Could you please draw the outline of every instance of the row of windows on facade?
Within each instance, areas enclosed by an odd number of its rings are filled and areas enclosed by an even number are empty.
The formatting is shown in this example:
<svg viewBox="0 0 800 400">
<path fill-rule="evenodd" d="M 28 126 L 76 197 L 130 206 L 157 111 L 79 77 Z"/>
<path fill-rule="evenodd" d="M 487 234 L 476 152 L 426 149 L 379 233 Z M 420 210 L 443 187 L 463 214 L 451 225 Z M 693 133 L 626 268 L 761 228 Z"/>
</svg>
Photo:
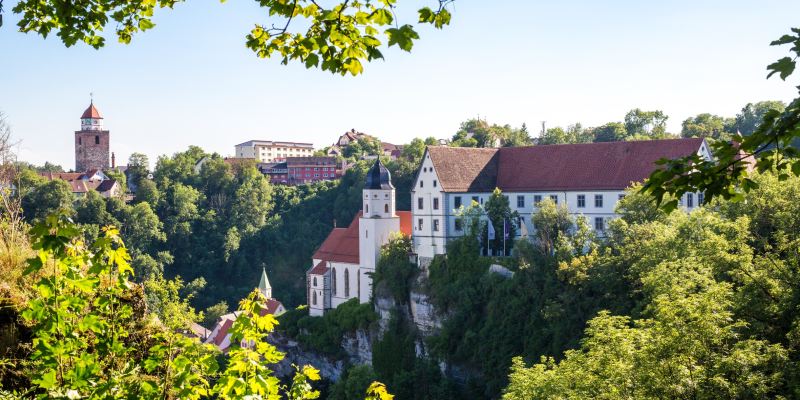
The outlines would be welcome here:
<svg viewBox="0 0 800 400">
<path fill-rule="evenodd" d="M 602 208 L 604 203 L 604 197 L 601 193 L 594 196 L 594 203 L 596 208 Z M 586 195 L 578 195 L 577 199 L 578 201 L 577 208 L 586 208 Z M 521 195 L 517 195 L 517 208 L 525 208 L 525 196 Z M 462 196 L 454 196 L 454 209 L 459 209 L 462 205 Z M 432 206 L 433 210 L 439 210 L 439 198 L 433 198 L 433 202 Z M 424 199 L 420 197 L 418 200 L 418 209 L 421 210 L 424 208 Z M 542 200 L 542 195 L 534 195 L 534 204 L 539 204 Z M 472 201 L 478 203 L 483 204 L 483 199 L 478 196 L 472 196 Z M 550 199 L 558 205 L 558 195 L 550 195 Z M 618 199 L 622 199 L 625 194 L 620 194 Z M 509 196 L 503 195 L 507 198 Z"/>
<path fill-rule="evenodd" d="M 384 204 L 384 213 L 389 213 L 389 206 L 388 204 Z M 365 208 L 364 212 L 367 213 L 369 213 L 369 205 L 367 204 L 365 204 L 364 208 Z"/>
<path fill-rule="evenodd" d="M 289 168 L 290 171 L 296 172 L 305 170 L 306 171 L 311 171 L 312 167 L 299 167 L 295 168 Z M 335 171 L 335 167 L 323 167 L 322 166 L 321 171 Z M 320 167 L 313 167 L 313 171 L 320 171 Z"/>
<path fill-rule="evenodd" d="M 605 218 L 601 217 L 594 217 L 594 226 L 595 230 L 600 231 L 605 231 Z M 463 232 L 463 223 L 461 219 L 457 218 L 454 222 L 455 231 L 459 232 Z M 433 219 L 433 232 L 438 232 L 440 229 L 440 223 L 439 219 Z M 424 225 L 424 220 L 421 218 L 418 219 L 417 230 L 422 232 Z M 518 226 L 525 223 L 524 217 L 520 217 L 518 222 Z M 521 232 L 517 232 L 518 234 Z"/>
<path fill-rule="evenodd" d="M 279 151 L 288 151 L 307 152 L 311 152 L 312 150 L 313 149 L 303 148 L 297 148 L 293 147 L 289 148 L 281 148 L 265 147 L 261 147 L 260 150 L 262 154 L 265 153 L 265 149 L 267 149 L 266 152 L 271 152 L 272 150 Z"/>
<path fill-rule="evenodd" d="M 95 136 L 95 144 L 100 144 L 100 140 L 99 136 Z M 77 144 L 81 145 L 82 143 L 82 138 L 79 137 L 78 140 L 79 138 L 79 143 Z"/>
<path fill-rule="evenodd" d="M 350 287 L 349 270 L 345 268 L 344 273 L 344 297 L 350 297 Z M 337 296 L 338 294 L 337 276 L 335 268 L 333 267 L 331 277 L 331 287 L 333 296 Z M 312 291 L 312 304 L 317 305 L 316 291 Z M 313 279 L 313 286 L 317 288 L 317 279 L 315 276 Z M 360 279 L 360 271 L 359 273 L 359 281 Z"/>
<path fill-rule="evenodd" d="M 325 173 L 321 176 L 325 178 L 332 177 L 330 178 L 335 177 L 335 174 L 331 173 L 332 174 Z M 289 176 L 293 178 L 297 177 L 298 178 L 302 178 L 304 174 L 290 174 Z M 317 178 L 321 177 L 319 173 L 315 173 L 317 174 L 313 174 L 313 178 L 314 177 Z M 312 174 L 305 174 L 306 179 L 307 178 L 311 178 Z"/>
</svg>

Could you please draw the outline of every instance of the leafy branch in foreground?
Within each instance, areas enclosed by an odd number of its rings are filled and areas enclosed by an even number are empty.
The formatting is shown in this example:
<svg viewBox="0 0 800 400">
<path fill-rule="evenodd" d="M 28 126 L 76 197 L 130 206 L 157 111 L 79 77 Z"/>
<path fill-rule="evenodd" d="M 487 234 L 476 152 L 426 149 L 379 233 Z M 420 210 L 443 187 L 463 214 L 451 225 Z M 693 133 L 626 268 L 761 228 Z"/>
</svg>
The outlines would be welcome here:
<svg viewBox="0 0 800 400">
<path fill-rule="evenodd" d="M 766 112 L 760 126 L 750 136 L 733 135 L 731 142 L 718 141 L 711 144 L 714 160 L 706 160 L 697 155 L 689 156 L 672 160 L 661 160 L 660 164 L 663 168 L 653 172 L 641 190 L 651 195 L 664 210 L 671 211 L 677 207 L 677 200 L 664 201 L 666 195 L 677 198 L 688 192 L 704 192 L 706 203 L 717 197 L 733 200 L 742 199 L 742 194 L 756 187 L 755 182 L 749 178 L 749 168 L 752 162 L 758 172 L 775 171 L 781 181 L 786 179 L 791 175 L 800 176 L 800 150 L 796 145 L 800 135 L 800 96 L 791 102 L 782 112 L 774 109 Z M 784 35 L 770 45 L 791 45 L 792 56 L 784 57 L 768 66 L 769 73 L 767 79 L 777 73 L 783 81 L 795 71 L 797 59 L 800 55 L 800 28 L 791 28 L 792 34 Z"/>
<path fill-rule="evenodd" d="M 298 60 L 308 68 L 317 67 L 333 73 L 358 75 L 363 71 L 362 62 L 383 58 L 380 47 L 385 43 L 380 34 L 385 35 L 389 47 L 395 45 L 408 52 L 419 35 L 412 24 L 399 25 L 395 13 L 397 0 L 350 0 L 330 2 L 311 0 L 256 0 L 269 16 L 281 22 L 256 25 L 247 36 L 247 46 L 260 57 L 279 56 L 285 65 L 291 60 Z M 21 0 L 12 11 L 23 15 L 18 25 L 22 32 L 35 32 L 46 38 L 54 30 L 68 48 L 81 40 L 94 48 L 104 47 L 106 39 L 100 34 L 109 22 L 116 22 L 116 34 L 120 42 L 129 44 L 134 34 L 154 28 L 152 17 L 156 8 L 172 8 L 183 0 L 101 0 L 89 2 L 65 2 L 57 0 Z M 424 7 L 418 10 L 418 24 L 430 24 L 439 30 L 450 23 L 451 15 L 448 6 L 455 0 L 436 0 L 435 7 Z M 291 29 L 301 20 L 300 25 L 308 29 Z"/>
<path fill-rule="evenodd" d="M 32 229 L 33 247 L 38 255 L 31 259 L 26 273 L 40 277 L 35 286 L 37 293 L 22 312 L 22 316 L 33 332 L 30 372 L 32 387 L 27 389 L 27 396 L 34 395 L 39 398 L 89 398 L 198 399 L 279 398 L 284 395 L 293 400 L 318 398 L 319 394 L 309 383 L 320 379 L 319 372 L 309 365 L 298 368 L 290 387 L 283 386 L 268 367 L 283 359 L 283 354 L 265 340 L 277 323 L 273 316 L 263 312 L 264 296 L 256 290 L 241 302 L 238 317 L 231 328 L 231 348 L 226 369 L 218 373 L 217 352 L 214 347 L 186 337 L 151 319 L 155 332 L 149 340 L 149 348 L 143 356 L 138 356 L 137 344 L 132 342 L 131 321 L 147 317 L 146 313 L 137 317 L 132 296 L 137 286 L 130 282 L 133 272 L 129 264 L 130 257 L 117 229 L 109 226 L 103 229 L 103 235 L 90 245 L 83 242 L 80 230 L 63 215 L 51 215 Z"/>
</svg>

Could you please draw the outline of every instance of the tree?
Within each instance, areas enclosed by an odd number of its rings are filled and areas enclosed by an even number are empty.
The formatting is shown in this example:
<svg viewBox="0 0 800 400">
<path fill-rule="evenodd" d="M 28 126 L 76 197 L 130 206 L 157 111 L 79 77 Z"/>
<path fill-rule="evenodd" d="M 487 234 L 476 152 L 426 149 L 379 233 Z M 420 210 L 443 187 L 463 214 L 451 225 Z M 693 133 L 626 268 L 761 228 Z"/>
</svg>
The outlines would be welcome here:
<svg viewBox="0 0 800 400">
<path fill-rule="evenodd" d="M 800 132 L 800 97 L 796 97 L 783 111 L 772 108 L 764 112 L 760 125 L 748 135 L 732 135 L 732 142 L 719 141 L 711 145 L 714 159 L 708 161 L 697 154 L 672 160 L 661 160 L 661 168 L 652 173 L 643 187 L 642 191 L 649 194 L 666 210 L 671 211 L 677 207 L 676 199 L 688 192 L 703 192 L 706 203 L 716 197 L 737 200 L 756 186 L 750 175 L 749 169 L 754 166 L 758 172 L 777 171 L 780 179 L 786 180 L 791 175 L 800 176 L 800 153 L 796 147 Z M 800 28 L 792 28 L 791 32 L 772 42 L 774 46 L 791 45 L 791 57 L 784 57 L 766 67 L 769 72 L 767 79 L 777 73 L 783 81 L 795 71 L 796 60 L 800 55 Z M 766 107 L 746 107 L 737 120 L 737 126 L 742 133 L 749 131 L 754 116 L 762 112 L 758 110 Z M 669 196 L 673 200 L 665 201 Z"/>
<path fill-rule="evenodd" d="M 734 121 L 715 115 L 707 113 L 703 113 L 693 117 L 688 118 L 682 122 L 681 136 L 685 138 L 696 137 L 703 137 L 715 139 L 727 140 L 731 134 L 736 132 L 731 131 L 734 125 Z"/>
<path fill-rule="evenodd" d="M 362 62 L 383 59 L 381 49 L 384 43 L 379 33 L 385 34 L 388 47 L 396 45 L 404 51 L 410 51 L 419 37 L 414 25 L 395 22 L 396 0 L 384 0 L 373 2 L 337 1 L 325 8 L 313 0 L 301 0 L 290 2 L 283 0 L 268 0 L 258 3 L 274 19 L 272 25 L 258 24 L 248 33 L 246 45 L 260 58 L 276 56 L 285 64 L 291 60 L 303 63 L 307 68 L 316 67 L 333 73 L 358 75 L 363 71 Z M 67 47 L 81 41 L 97 49 L 105 45 L 105 37 L 101 35 L 108 22 L 116 23 L 116 34 L 120 42 L 129 43 L 137 32 L 148 30 L 156 26 L 151 19 L 156 8 L 173 8 L 181 0 L 162 0 L 132 4 L 117 0 L 109 0 L 77 6 L 53 1 L 41 2 L 25 0 L 16 4 L 12 11 L 21 15 L 18 25 L 22 32 L 35 32 L 45 37 L 54 30 Z M 447 7 L 454 0 L 440 0 L 432 7 L 424 7 L 418 10 L 419 24 L 430 24 L 439 29 L 450 23 L 451 15 Z"/>
<path fill-rule="evenodd" d="M 40 167 L 35 168 L 40 172 L 47 172 L 60 173 L 65 172 L 62 166 L 60 165 L 53 164 L 48 161 L 42 166 Z"/>
<path fill-rule="evenodd" d="M 619 122 L 609 122 L 609 123 L 593 129 L 594 135 L 594 142 L 608 142 L 624 140 L 627 132 L 625 125 Z"/>
<path fill-rule="evenodd" d="M 648 111 L 644 111 L 638 108 L 629 111 L 625 117 L 625 126 L 627 133 L 626 139 L 639 137 L 656 139 L 659 138 L 664 138 L 668 136 L 666 129 L 666 122 L 669 117 L 660 110 Z"/>
<path fill-rule="evenodd" d="M 495 188 L 492 194 L 484 205 L 487 216 L 495 231 L 495 236 L 494 240 L 489 239 L 489 246 L 492 251 L 497 252 L 502 250 L 509 254 L 513 248 L 516 235 L 519 216 L 517 212 L 511 210 L 508 195 L 503 195 L 499 188 Z M 485 237 L 481 243 L 486 243 Z"/>
<path fill-rule="evenodd" d="M 748 136 L 754 133 L 763 120 L 768 111 L 775 110 L 782 113 L 786 108 L 786 104 L 781 101 L 762 101 L 755 103 L 749 103 L 744 107 L 742 109 L 740 113 L 736 115 L 734 127 L 742 136 Z"/>
<path fill-rule="evenodd" d="M 150 171 L 149 159 L 146 154 L 135 152 L 129 156 L 127 168 L 126 172 L 131 182 L 134 186 L 138 186 L 142 179 L 146 179 Z"/>
<path fill-rule="evenodd" d="M 560 127 L 550 128 L 537 140 L 537 144 L 545 145 L 552 144 L 588 143 L 592 141 L 594 134 L 591 129 L 584 129 L 580 123 L 575 123 L 567 127 L 566 130 Z"/>
<path fill-rule="evenodd" d="M 60 209 L 66 210 L 70 214 L 73 209 L 74 196 L 70 186 L 67 182 L 59 179 L 54 179 L 35 187 L 22 198 L 22 205 L 27 221 L 34 221 L 41 220 Z"/>
</svg>

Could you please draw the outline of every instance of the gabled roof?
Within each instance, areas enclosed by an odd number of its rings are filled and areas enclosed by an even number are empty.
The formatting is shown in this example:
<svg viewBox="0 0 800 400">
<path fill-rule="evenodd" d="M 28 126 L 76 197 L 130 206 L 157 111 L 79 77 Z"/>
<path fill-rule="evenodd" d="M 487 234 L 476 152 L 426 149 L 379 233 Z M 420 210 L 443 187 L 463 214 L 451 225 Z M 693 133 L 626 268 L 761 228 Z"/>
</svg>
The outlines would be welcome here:
<svg viewBox="0 0 800 400">
<path fill-rule="evenodd" d="M 450 192 L 490 192 L 496 187 L 497 169 L 497 148 L 469 148 L 438 146 L 429 146 L 428 151 L 443 190 Z"/>
<path fill-rule="evenodd" d="M 363 213 L 359 212 L 354 218 L 348 228 L 334 228 L 326 239 L 314 254 L 312 258 L 330 262 L 337 262 L 355 264 L 359 264 L 359 220 Z M 411 216 L 411 211 L 397 211 L 396 213 L 400 220 L 400 229 L 401 233 L 407 236 L 411 236 L 412 231 Z"/>
<path fill-rule="evenodd" d="M 500 149 L 499 156 L 497 186 L 504 191 L 565 190 L 605 189 L 614 190 L 622 190 L 637 182 L 643 182 L 658 166 L 654 163 L 662 158 L 672 159 L 697 153 L 703 141 L 702 137 L 701 138 L 677 139 L 580 144 L 550 145 Z"/>
<path fill-rule="evenodd" d="M 213 340 L 213 342 L 216 346 L 220 346 L 228 334 L 228 330 L 232 327 L 234 321 L 231 319 L 225 319 Z"/>
<path fill-rule="evenodd" d="M 268 314 L 275 315 L 279 308 L 283 307 L 282 303 L 274 298 L 271 298 L 266 301 L 264 309 L 263 307 L 259 314 L 263 316 Z"/>
<path fill-rule="evenodd" d="M 57 179 L 61 179 L 67 181 L 71 181 L 80 179 L 84 174 L 82 173 L 62 173 L 44 172 L 40 172 L 39 175 L 50 180 Z"/>
<path fill-rule="evenodd" d="M 112 190 L 115 185 L 117 184 L 116 180 L 112 179 L 111 179 L 100 182 L 98 186 L 97 185 L 95 190 L 99 192 L 106 192 Z"/>
<path fill-rule="evenodd" d="M 323 275 L 327 273 L 329 269 L 327 265 L 327 261 L 323 260 L 316 264 L 308 273 L 314 275 Z"/>
<path fill-rule="evenodd" d="M 661 158 L 673 159 L 697 153 L 703 142 L 702 138 L 641 141 L 592 143 L 582 144 L 546 145 L 492 149 L 430 146 L 428 151 L 443 189 L 449 192 L 491 192 L 496 186 L 504 191 L 591 190 L 623 190 L 633 182 L 642 182 L 658 166 L 654 163 Z"/>
<path fill-rule="evenodd" d="M 96 107 L 94 106 L 92 102 L 88 108 L 84 111 L 81 117 L 81 119 L 93 118 L 94 119 L 103 119 Z"/>
</svg>

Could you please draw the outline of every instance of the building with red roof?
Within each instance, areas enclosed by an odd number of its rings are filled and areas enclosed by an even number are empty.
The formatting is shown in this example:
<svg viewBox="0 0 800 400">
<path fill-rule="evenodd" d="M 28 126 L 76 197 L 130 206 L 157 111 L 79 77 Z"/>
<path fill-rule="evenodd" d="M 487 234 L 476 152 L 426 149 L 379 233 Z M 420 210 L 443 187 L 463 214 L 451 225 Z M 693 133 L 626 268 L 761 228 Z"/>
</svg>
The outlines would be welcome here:
<svg viewBox="0 0 800 400">
<path fill-rule="evenodd" d="M 411 211 L 395 211 L 395 192 L 388 169 L 378 159 L 367 173 L 363 194 L 363 202 L 362 211 L 357 214 L 347 228 L 339 228 L 335 227 L 313 255 L 311 268 L 307 272 L 307 293 L 310 316 L 322 316 L 326 310 L 333 308 L 351 299 L 358 298 L 361 303 L 369 302 L 372 291 L 372 274 L 375 270 L 382 246 L 388 242 L 393 235 L 411 236 Z"/>
<path fill-rule="evenodd" d="M 710 159 L 711 155 L 708 144 L 701 138 L 552 145 L 499 148 L 466 148 L 439 146 L 428 146 L 418 169 L 412 191 L 413 231 L 413 247 L 420 260 L 429 259 L 438 254 L 445 254 L 447 240 L 466 234 L 458 216 L 460 207 L 468 207 L 474 202 L 481 206 L 489 197 L 495 188 L 499 188 L 508 198 L 512 210 L 519 212 L 520 220 L 510 222 L 520 228 L 515 231 L 523 233 L 535 231 L 530 219 L 540 201 L 548 199 L 566 207 L 572 215 L 583 215 L 599 235 L 603 236 L 608 220 L 616 217 L 615 206 L 631 184 L 644 181 L 658 166 L 656 162 L 660 159 L 672 159 L 695 154 Z M 702 203 L 702 193 L 687 193 L 681 200 L 685 208 L 690 209 Z"/>
<path fill-rule="evenodd" d="M 223 315 L 219 318 L 212 330 L 203 337 L 205 343 L 213 344 L 222 351 L 226 352 L 231 344 L 230 340 L 231 336 L 230 330 L 240 314 L 239 310 Z M 258 290 L 263 294 L 266 299 L 260 311 L 261 316 L 269 314 L 273 315 L 277 317 L 285 312 L 285 309 L 281 302 L 272 297 L 272 290 L 265 269 L 262 269 L 262 275 L 259 283 Z M 192 331 L 197 330 L 193 326 Z M 248 345 L 243 342 L 242 346 Z"/>
</svg>

